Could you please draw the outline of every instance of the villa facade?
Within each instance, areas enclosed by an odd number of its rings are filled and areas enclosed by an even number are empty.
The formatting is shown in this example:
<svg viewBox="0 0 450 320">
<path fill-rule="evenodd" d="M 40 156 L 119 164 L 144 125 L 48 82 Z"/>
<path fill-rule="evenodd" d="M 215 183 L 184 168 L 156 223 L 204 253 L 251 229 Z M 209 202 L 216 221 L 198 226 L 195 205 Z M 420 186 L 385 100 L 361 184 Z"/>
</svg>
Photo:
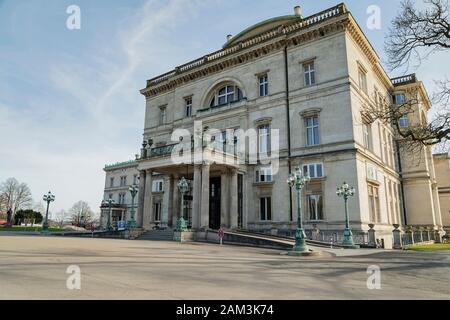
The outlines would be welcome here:
<svg viewBox="0 0 450 320">
<path fill-rule="evenodd" d="M 433 156 L 430 149 L 424 148 L 419 157 L 422 161 L 411 161 L 398 144 L 394 128 L 379 121 L 371 121 L 363 112 L 366 105 L 385 109 L 388 101 L 414 98 L 418 100 L 417 109 L 405 122 L 427 121 L 427 113 L 431 106 L 424 85 L 413 75 L 391 80 L 381 65 L 379 57 L 345 5 L 341 4 L 309 17 L 303 17 L 298 6 L 293 15 L 269 19 L 247 29 L 235 36 L 228 36 L 223 48 L 148 81 L 142 92 L 146 100 L 145 124 L 141 154 L 133 162 L 106 167 L 105 199 L 112 197 L 121 205 L 116 214 L 129 212 L 130 195 L 125 188 L 132 182 L 140 187 L 136 201 L 138 226 L 149 229 L 156 225 L 174 227 L 182 213 L 192 230 L 227 228 L 286 234 L 295 232 L 297 217 L 296 197 L 285 180 L 297 166 L 312 178 L 301 194 L 303 224 L 310 237 L 319 230 L 324 241 L 341 233 L 344 227 L 344 203 L 336 194 L 336 188 L 346 182 L 356 188 L 356 195 L 349 200 L 350 223 L 356 240 L 364 243 L 369 228 L 375 229 L 377 237 L 387 247 L 392 246 L 393 225 L 425 227 L 441 232 L 443 225 Z M 181 205 L 176 183 L 183 177 L 188 180 L 190 188 Z"/>
</svg>

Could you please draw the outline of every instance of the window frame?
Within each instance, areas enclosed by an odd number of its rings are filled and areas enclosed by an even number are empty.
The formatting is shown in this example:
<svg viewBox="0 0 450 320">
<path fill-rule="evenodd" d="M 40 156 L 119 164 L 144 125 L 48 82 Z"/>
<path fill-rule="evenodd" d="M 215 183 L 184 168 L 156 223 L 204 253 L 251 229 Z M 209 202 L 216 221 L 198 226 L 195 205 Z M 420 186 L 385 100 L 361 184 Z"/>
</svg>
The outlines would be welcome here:
<svg viewBox="0 0 450 320">
<path fill-rule="evenodd" d="M 303 69 L 304 87 L 309 87 L 315 85 L 317 81 L 316 80 L 316 76 L 315 71 L 316 73 L 315 66 L 315 61 L 309 61 L 307 62 L 302 63 Z"/>
<path fill-rule="evenodd" d="M 367 72 L 362 66 L 358 66 L 358 85 L 361 90 L 365 93 L 368 94 L 367 74 Z"/>
<path fill-rule="evenodd" d="M 268 73 L 261 75 L 258 77 L 259 85 L 259 97 L 265 97 L 269 95 L 269 84 Z"/>
<path fill-rule="evenodd" d="M 309 221 L 323 221 L 325 220 L 324 215 L 324 210 L 323 206 L 324 202 L 322 193 L 312 193 L 306 195 L 306 202 L 308 215 Z M 312 217 L 311 206 L 311 197 L 320 197 L 319 200 L 315 199 L 315 217 Z M 318 211 L 318 210 L 319 206 L 321 209 L 320 215 Z M 318 204 L 321 203 L 321 206 Z"/>
<path fill-rule="evenodd" d="M 255 170 L 255 183 L 272 183 L 273 181 L 273 174 L 272 167 L 262 167 Z"/>
<path fill-rule="evenodd" d="M 319 129 L 320 125 L 320 119 L 318 114 L 314 114 L 314 115 L 305 116 L 304 118 L 305 132 L 305 145 L 308 147 L 312 147 L 320 145 L 320 133 Z M 313 142 L 311 143 L 310 144 L 309 133 L 310 129 L 311 131 L 311 138 Z M 312 120 L 312 124 L 310 125 L 308 120 Z M 317 133 L 317 142 L 316 139 L 315 130 Z M 317 123 L 313 122 L 317 119 Z"/>
<path fill-rule="evenodd" d="M 188 118 L 192 117 L 193 111 L 193 106 L 192 97 L 186 97 L 185 99 L 184 97 L 185 104 L 185 108 L 184 113 L 185 117 L 189 117 Z"/>
<path fill-rule="evenodd" d="M 269 123 L 265 123 L 258 125 L 258 155 L 260 155 L 264 153 L 266 154 L 270 154 L 271 150 L 271 124 Z M 262 143 L 265 141 L 265 144 Z M 264 139 L 261 138 L 264 137 Z"/>
<path fill-rule="evenodd" d="M 311 179 L 321 179 L 325 177 L 325 174 L 323 162 L 315 162 L 311 163 L 307 163 L 303 164 L 302 169 L 302 171 L 304 175 L 308 175 Z M 314 176 L 311 176 L 310 174 L 311 170 L 310 169 L 312 166 L 314 169 Z M 318 176 L 317 174 L 318 170 L 317 169 L 320 165 L 321 176 Z M 306 167 L 306 171 L 305 169 Z"/>
<path fill-rule="evenodd" d="M 159 123 L 160 125 L 164 125 L 167 124 L 167 106 L 162 106 L 158 108 L 160 109 L 159 119 Z"/>
<path fill-rule="evenodd" d="M 259 215 L 260 221 L 265 221 L 269 222 L 272 221 L 272 197 L 260 197 Z M 264 208 L 264 213 L 263 211 Z"/>
</svg>

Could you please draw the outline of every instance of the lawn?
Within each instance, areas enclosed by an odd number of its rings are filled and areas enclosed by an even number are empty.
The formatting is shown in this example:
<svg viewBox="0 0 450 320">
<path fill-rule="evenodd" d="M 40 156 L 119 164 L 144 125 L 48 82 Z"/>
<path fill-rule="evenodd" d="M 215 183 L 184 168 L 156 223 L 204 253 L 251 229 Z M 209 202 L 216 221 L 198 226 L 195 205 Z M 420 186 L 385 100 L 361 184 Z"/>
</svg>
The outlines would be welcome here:
<svg viewBox="0 0 450 320">
<path fill-rule="evenodd" d="M 439 244 L 421 245 L 415 245 L 408 248 L 409 250 L 420 251 L 435 251 L 446 250 L 450 250 L 450 243 L 445 243 L 447 244 Z"/>
<path fill-rule="evenodd" d="M 8 228 L 4 227 L 0 227 L 0 232 L 4 231 L 23 232 L 39 232 L 41 231 L 41 227 L 33 227 L 15 226 L 13 227 Z M 55 228 L 49 228 L 49 232 L 60 232 L 64 231 L 63 229 Z"/>
</svg>

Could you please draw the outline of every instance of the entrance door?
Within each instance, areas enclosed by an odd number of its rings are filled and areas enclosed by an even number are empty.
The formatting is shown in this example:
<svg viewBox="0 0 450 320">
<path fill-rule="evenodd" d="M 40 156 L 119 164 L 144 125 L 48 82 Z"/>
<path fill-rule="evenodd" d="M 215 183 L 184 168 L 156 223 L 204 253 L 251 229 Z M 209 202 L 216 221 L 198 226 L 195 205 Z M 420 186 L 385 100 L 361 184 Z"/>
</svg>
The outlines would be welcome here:
<svg viewBox="0 0 450 320">
<path fill-rule="evenodd" d="M 210 179 L 210 195 L 209 218 L 209 227 L 214 230 L 219 230 L 221 223 L 220 219 L 221 203 L 221 177 L 215 177 Z"/>
</svg>

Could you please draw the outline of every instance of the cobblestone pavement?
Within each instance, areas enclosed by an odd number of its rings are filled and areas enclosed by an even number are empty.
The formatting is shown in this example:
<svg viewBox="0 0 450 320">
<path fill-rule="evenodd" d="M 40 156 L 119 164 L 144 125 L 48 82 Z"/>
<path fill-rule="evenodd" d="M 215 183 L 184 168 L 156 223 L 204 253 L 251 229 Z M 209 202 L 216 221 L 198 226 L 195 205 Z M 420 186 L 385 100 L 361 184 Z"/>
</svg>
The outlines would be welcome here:
<svg viewBox="0 0 450 320">
<path fill-rule="evenodd" d="M 277 250 L 200 243 L 182 244 L 171 242 L 136 241 L 116 240 L 44 237 L 2 236 L 0 240 L 0 299 L 450 299 L 450 252 L 377 251 L 373 254 L 337 256 L 333 257 L 328 254 L 321 257 L 290 257 Z M 67 290 L 66 282 L 69 276 L 66 271 L 70 265 L 79 265 L 81 272 L 81 290 Z M 368 290 L 367 285 L 367 268 L 372 265 L 381 267 L 381 290 Z"/>
</svg>

